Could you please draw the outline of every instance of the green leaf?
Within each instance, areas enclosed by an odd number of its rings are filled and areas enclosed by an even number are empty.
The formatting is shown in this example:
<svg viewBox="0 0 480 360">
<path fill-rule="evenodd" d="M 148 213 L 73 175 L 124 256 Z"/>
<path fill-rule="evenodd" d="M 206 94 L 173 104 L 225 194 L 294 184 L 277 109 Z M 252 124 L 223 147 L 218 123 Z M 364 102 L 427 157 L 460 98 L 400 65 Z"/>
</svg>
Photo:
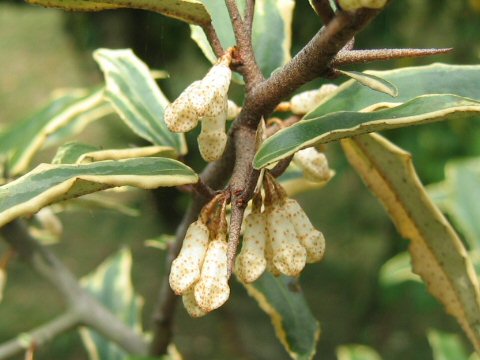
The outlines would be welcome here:
<svg viewBox="0 0 480 360">
<path fill-rule="evenodd" d="M 337 359 L 340 360 L 381 360 L 381 358 L 377 352 L 373 349 L 364 345 L 351 344 L 353 345 L 344 345 L 340 346 L 336 349 Z"/>
<path fill-rule="evenodd" d="M 461 340 L 459 336 L 455 334 L 450 334 L 442 332 L 433 329 L 428 331 L 428 340 L 432 349 L 433 353 L 433 360 L 468 360 L 469 356 L 466 351 L 464 345 Z"/>
<path fill-rule="evenodd" d="M 431 201 L 417 176 L 413 167 L 410 155 L 377 134 L 370 134 L 342 140 L 341 144 L 350 162 L 376 197 L 381 201 L 401 235 L 411 241 L 409 249 L 412 259 L 413 270 L 422 277 L 430 293 L 444 305 L 448 313 L 455 317 L 476 349 L 480 351 L 480 288 L 474 268 L 465 248 L 449 223 Z"/>
<path fill-rule="evenodd" d="M 292 19 L 295 1 L 291 0 L 257 0 L 255 6 L 255 13 L 252 38 L 253 46 L 257 62 L 264 76 L 269 77 L 273 71 L 287 63 L 290 59 Z"/>
<path fill-rule="evenodd" d="M 320 328 L 318 323 L 311 312 L 302 293 L 302 291 L 296 279 L 284 276 L 275 277 L 269 273 L 265 273 L 262 277 L 252 284 L 244 284 L 247 291 L 258 303 L 261 308 L 270 316 L 277 336 L 287 351 L 293 359 L 312 359 L 316 351 L 316 346 L 320 333 Z"/>
<path fill-rule="evenodd" d="M 106 82 L 106 96 L 122 119 L 137 135 L 156 145 L 175 147 L 179 154 L 185 154 L 187 150 L 183 134 L 178 134 L 170 132 L 163 119 L 165 108 L 169 102 L 156 84 L 147 65 L 140 60 L 130 49 L 120 50 L 99 49 L 94 52 L 94 57 L 104 73 Z"/>
<path fill-rule="evenodd" d="M 446 179 L 443 183 L 437 184 L 433 187 L 429 187 L 429 192 L 434 192 L 438 202 L 440 202 L 442 210 L 448 213 L 457 227 L 461 230 L 467 241 L 469 246 L 473 250 L 480 251 L 480 205 L 478 200 L 480 199 L 480 159 L 453 161 L 449 162 L 446 167 Z"/>
<path fill-rule="evenodd" d="M 465 97 L 480 100 L 480 88 L 478 84 L 480 80 L 480 65 L 450 65 L 437 63 L 427 66 L 409 67 L 386 71 L 370 71 L 364 72 L 376 76 L 392 83 L 397 87 L 399 95 L 394 101 L 402 103 L 422 95 L 433 94 L 454 94 Z M 354 81 L 350 80 L 342 84 L 337 92 L 305 117 L 307 119 L 318 117 L 333 112 L 346 110 L 351 111 L 358 111 L 373 105 L 391 101 L 391 96 L 384 94 L 372 94 L 371 90 Z"/>
<path fill-rule="evenodd" d="M 80 90 L 76 90 L 67 93 L 53 101 L 37 113 L 0 133 L 0 154 L 5 154 L 7 157 L 7 168 L 11 176 L 17 175 L 26 171 L 33 157 L 44 145 L 51 136 L 63 128 L 74 122 L 86 111 L 96 109 L 103 104 L 103 97 L 102 90 L 98 90 L 91 92 Z M 81 125 L 77 123 L 77 131 Z"/>
<path fill-rule="evenodd" d="M 327 114 L 316 118 L 309 118 L 280 131 L 265 141 L 255 156 L 254 163 L 255 168 L 261 168 L 290 155 L 303 148 L 317 144 L 325 143 L 345 138 L 372 132 L 428 123 L 448 119 L 461 114 L 475 114 L 480 112 L 480 102 L 454 95 L 424 95 L 392 108 L 371 112 L 350 112 L 344 111 Z"/>
<path fill-rule="evenodd" d="M 295 2 L 292 0 L 257 0 L 255 6 L 255 11 L 252 38 L 253 46 L 257 62 L 262 72 L 265 76 L 269 76 L 274 70 L 280 67 L 290 60 L 291 34 L 291 26 L 294 6 Z M 212 0 L 202 0 L 205 5 L 212 16 L 213 23 L 222 45 L 226 49 L 235 45 L 235 38 L 227 7 L 224 1 Z M 196 42 L 207 58 L 213 63 L 217 60 L 202 29 L 198 27 L 191 26 L 191 37 Z M 245 8 L 245 0 L 237 0 L 240 9 Z"/>
<path fill-rule="evenodd" d="M 159 13 L 188 23 L 197 24 L 207 24 L 211 21 L 210 16 L 200 1 L 194 0 L 102 0 L 26 0 L 28 3 L 53 8 L 58 8 L 70 11 L 96 11 L 127 8 L 141 9 Z"/>
<path fill-rule="evenodd" d="M 385 286 L 396 285 L 408 281 L 421 281 L 420 277 L 412 272 L 411 263 L 411 258 L 408 252 L 402 252 L 387 261 L 382 267 L 380 271 L 380 283 Z"/>
<path fill-rule="evenodd" d="M 138 147 L 122 149 L 115 149 L 101 150 L 97 147 L 85 144 L 73 142 L 75 143 L 69 143 L 59 148 L 52 162 L 54 164 L 64 164 L 85 163 L 109 160 L 118 160 L 142 157 L 149 157 L 153 156 L 160 157 L 174 157 L 176 152 L 174 148 L 166 146 L 156 146 Z"/>
<path fill-rule="evenodd" d="M 32 214 L 49 204 L 118 186 L 133 186 L 146 189 L 156 188 L 162 186 L 174 186 L 198 182 L 198 177 L 189 167 L 175 160 L 164 158 L 136 158 L 117 161 L 103 161 L 89 164 L 63 165 L 42 164 L 27 174 L 7 184 L 0 187 L 0 227 L 18 217 Z"/>
<path fill-rule="evenodd" d="M 347 71 L 337 70 L 341 73 L 355 80 L 361 84 L 370 88 L 371 89 L 394 97 L 398 96 L 398 90 L 395 85 L 388 81 L 372 74 L 352 71 Z"/>
<path fill-rule="evenodd" d="M 135 294 L 131 280 L 132 257 L 130 252 L 127 248 L 123 248 L 116 254 L 107 259 L 92 273 L 81 279 L 81 285 L 87 290 L 118 318 L 130 327 L 136 330 L 139 334 L 142 333 L 141 318 L 141 309 L 143 305 L 143 300 L 139 295 Z M 87 328 L 81 328 L 80 333 L 91 360 L 124 360 L 127 354 L 115 344 L 111 342 L 96 332 Z"/>
</svg>

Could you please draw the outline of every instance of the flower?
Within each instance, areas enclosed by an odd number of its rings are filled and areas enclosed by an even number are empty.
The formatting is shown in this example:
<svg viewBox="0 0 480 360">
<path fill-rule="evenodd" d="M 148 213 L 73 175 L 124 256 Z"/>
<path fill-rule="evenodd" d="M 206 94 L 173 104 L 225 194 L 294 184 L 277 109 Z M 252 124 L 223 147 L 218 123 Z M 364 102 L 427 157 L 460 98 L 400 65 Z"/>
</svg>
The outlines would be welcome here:
<svg viewBox="0 0 480 360">
<path fill-rule="evenodd" d="M 294 156 L 293 160 L 296 165 L 303 170 L 306 179 L 315 182 L 319 182 L 328 181 L 335 173 L 329 168 L 328 161 L 324 153 L 317 151 L 314 147 L 310 147 L 296 152 Z"/>
<path fill-rule="evenodd" d="M 193 284 L 197 281 L 200 276 L 201 266 L 206 252 L 209 239 L 209 232 L 207 226 L 200 220 L 198 220 L 189 226 L 178 257 L 173 261 L 169 278 L 169 282 L 172 289 L 177 295 L 181 295 L 190 289 Z"/>
<path fill-rule="evenodd" d="M 316 108 L 319 104 L 336 90 L 339 86 L 332 84 L 323 84 L 319 89 L 307 91 L 300 93 L 296 95 L 291 98 L 290 103 L 291 111 L 295 114 L 300 114 L 302 115 L 308 113 Z"/>
<path fill-rule="evenodd" d="M 172 103 L 167 106 L 164 117 L 167 127 L 173 132 L 187 132 L 196 127 L 199 121 L 202 121 L 202 132 L 198 138 L 201 155 L 207 161 L 213 161 L 220 158 L 225 148 L 227 137 L 225 133 L 225 124 L 229 111 L 228 97 L 227 95 L 231 79 L 231 71 L 229 67 L 231 60 L 231 55 L 228 51 L 209 71 L 202 80 L 196 81 L 186 88 L 178 98 Z M 230 115 L 235 116 L 236 110 L 231 104 L 231 111 Z"/>
</svg>

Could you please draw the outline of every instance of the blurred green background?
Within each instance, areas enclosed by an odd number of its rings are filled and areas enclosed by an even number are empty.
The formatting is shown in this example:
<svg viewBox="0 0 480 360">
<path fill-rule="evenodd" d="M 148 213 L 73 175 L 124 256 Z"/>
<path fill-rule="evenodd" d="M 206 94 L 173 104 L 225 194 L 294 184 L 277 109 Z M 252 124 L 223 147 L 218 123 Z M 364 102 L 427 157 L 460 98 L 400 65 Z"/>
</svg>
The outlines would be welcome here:
<svg viewBox="0 0 480 360">
<path fill-rule="evenodd" d="M 327 239 L 327 257 L 322 263 L 308 266 L 301 279 L 305 295 L 321 325 L 322 332 L 316 359 L 335 359 L 335 347 L 348 343 L 362 343 L 373 347 L 386 359 L 432 359 L 432 354 L 425 334 L 429 328 L 460 333 L 459 327 L 426 292 L 424 286 L 414 282 L 388 287 L 382 286 L 378 279 L 379 270 L 386 261 L 407 247 L 407 242 L 399 237 L 380 205 L 369 193 L 347 164 L 336 144 L 327 147 L 330 164 L 338 173 L 325 190 L 305 193 L 299 197 L 306 211 Z M 69 13 L 26 5 L 20 1 L 0 1 L 0 128 L 24 118 L 46 103 L 56 89 L 70 87 L 89 87 L 101 83 L 102 78 L 90 54 L 97 47 L 130 48 L 151 67 L 168 71 L 172 78 L 160 82 L 169 99 L 174 98 L 191 82 L 204 74 L 209 65 L 190 38 L 187 25 L 162 16 L 140 11 L 111 11 L 93 14 Z M 162 233 L 173 233 L 189 199 L 174 190 L 163 190 L 152 193 L 139 191 L 118 195 L 115 199 L 141 210 L 141 216 L 131 217 L 108 211 L 86 211 L 61 214 L 65 229 L 62 241 L 51 247 L 79 277 L 91 271 L 108 256 L 126 244 L 132 248 L 134 257 L 133 278 L 136 290 L 145 298 L 144 323 L 147 328 L 162 276 L 164 253 L 144 246 L 144 240 Z M 357 48 L 412 47 L 453 47 L 451 54 L 430 58 L 383 62 L 350 69 L 387 69 L 439 61 L 458 64 L 478 64 L 480 53 L 480 13 L 466 0 L 395 0 L 356 40 Z M 287 355 L 275 337 L 270 321 L 239 284 L 233 282 L 233 295 L 225 306 L 205 318 L 193 320 L 179 306 L 177 317 L 175 342 L 186 359 L 288 359 Z M 464 120 L 392 131 L 385 134 L 394 142 L 411 152 L 421 179 L 427 184 L 442 180 L 445 162 L 457 158 L 478 156 L 480 152 L 480 122 Z M 9 269 L 9 279 L 0 311 L 0 342 L 5 341 L 52 318 L 65 308 L 61 298 L 48 284 L 20 262 L 14 260 Z M 80 139 L 104 147 L 142 143 L 113 117 L 89 126 Z M 307 1 L 297 1 L 294 22 L 292 54 L 296 53 L 322 25 L 310 8 Z M 38 359 L 59 359 L 78 360 L 88 358 L 77 335 L 72 331 L 38 351 Z M 203 165 L 199 158 L 192 156 L 189 160 L 198 171 Z M 237 87 L 231 90 L 235 100 L 241 104 L 241 90 Z M 50 161 L 52 151 L 39 155 L 38 161 Z M 304 88 L 319 86 L 319 81 Z M 191 135 L 188 140 L 193 143 L 196 135 Z"/>
</svg>

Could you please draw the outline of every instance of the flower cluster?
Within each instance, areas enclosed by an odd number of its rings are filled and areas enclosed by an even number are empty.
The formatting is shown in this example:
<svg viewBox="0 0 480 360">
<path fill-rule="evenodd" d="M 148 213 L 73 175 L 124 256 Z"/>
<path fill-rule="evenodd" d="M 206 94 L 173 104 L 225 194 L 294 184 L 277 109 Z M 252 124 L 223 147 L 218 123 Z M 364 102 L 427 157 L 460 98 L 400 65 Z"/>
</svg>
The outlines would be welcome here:
<svg viewBox="0 0 480 360">
<path fill-rule="evenodd" d="M 298 94 L 292 97 L 290 101 L 290 108 L 292 113 L 302 115 L 307 113 L 313 110 L 325 99 L 337 90 L 338 86 L 333 84 L 323 84 L 319 89 L 307 91 Z"/>
<path fill-rule="evenodd" d="M 306 264 L 320 261 L 323 257 L 325 249 L 325 240 L 323 234 L 314 228 L 307 216 L 298 203 L 293 199 L 289 199 L 278 183 L 268 174 L 265 178 L 265 200 L 263 213 L 259 204 L 253 206 L 252 213 L 245 218 L 242 248 L 236 259 L 235 268 L 236 275 L 242 282 L 251 283 L 260 277 L 266 269 L 276 276 L 281 274 L 292 276 L 298 276 Z"/>
<path fill-rule="evenodd" d="M 227 137 L 225 130 L 225 122 L 228 115 L 233 116 L 237 112 L 236 105 L 228 101 L 227 94 L 231 80 L 231 71 L 229 67 L 232 59 L 230 52 L 227 52 L 210 70 L 202 80 L 196 81 L 186 88 L 177 99 L 166 108 L 165 113 L 165 121 L 169 129 L 173 132 L 187 132 L 195 128 L 200 120 L 202 124 L 202 128 L 198 140 L 199 149 L 202 156 L 206 161 L 215 161 L 221 157 L 225 148 Z M 229 104 L 231 109 L 229 115 Z"/>
<path fill-rule="evenodd" d="M 330 180 L 335 173 L 329 168 L 328 161 L 324 153 L 319 151 L 313 147 L 308 147 L 310 148 L 302 149 L 294 154 L 293 161 L 303 172 L 304 177 L 308 180 L 314 182 L 324 182 Z"/>
<path fill-rule="evenodd" d="M 353 11 L 362 8 L 380 9 L 384 7 L 387 1 L 388 0 L 338 0 L 338 3 L 343 10 L 349 11 Z"/>
<path fill-rule="evenodd" d="M 213 221 L 208 221 L 212 211 L 212 206 L 206 208 L 198 220 L 189 226 L 178 257 L 173 261 L 169 278 L 171 288 L 178 295 L 182 295 L 184 306 L 189 314 L 193 317 L 203 316 L 224 304 L 228 299 L 230 292 L 228 281 L 228 268 L 226 235 L 225 202 L 220 215 L 215 217 Z M 216 205 L 216 199 L 212 204 Z"/>
</svg>

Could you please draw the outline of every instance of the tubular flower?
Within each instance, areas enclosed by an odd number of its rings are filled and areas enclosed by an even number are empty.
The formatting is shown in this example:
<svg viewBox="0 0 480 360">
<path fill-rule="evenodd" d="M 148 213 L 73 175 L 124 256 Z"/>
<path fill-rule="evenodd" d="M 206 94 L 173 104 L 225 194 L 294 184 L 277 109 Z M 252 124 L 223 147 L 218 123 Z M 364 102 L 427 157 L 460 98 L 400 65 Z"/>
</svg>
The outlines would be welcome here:
<svg viewBox="0 0 480 360">
<path fill-rule="evenodd" d="M 273 258 L 272 261 L 275 268 L 282 273 L 289 276 L 297 276 L 303 269 L 306 263 L 306 250 L 300 243 L 297 237 L 293 224 L 289 221 L 288 216 L 282 207 L 277 204 L 267 211 L 267 219 L 268 236 L 271 246 Z"/>
<path fill-rule="evenodd" d="M 228 285 L 227 252 L 227 243 L 221 234 L 217 238 L 209 243 L 203 264 L 199 281 L 194 285 L 194 295 L 196 302 L 201 309 L 208 312 L 218 308 L 225 303 L 228 298 L 230 293 L 230 289 Z"/>
<path fill-rule="evenodd" d="M 326 98 L 336 90 L 339 86 L 332 84 L 323 84 L 319 89 L 307 91 L 298 94 L 292 97 L 290 101 L 290 105 L 292 113 L 297 114 L 305 114 L 313 110 Z"/>
<path fill-rule="evenodd" d="M 251 213 L 244 219 L 244 230 L 242 246 L 241 250 L 236 259 L 235 268 L 235 273 L 242 282 L 246 283 L 250 283 L 255 281 L 262 275 L 266 268 L 267 261 L 265 257 L 265 248 L 268 236 L 266 228 L 266 219 L 263 213 Z"/>
<path fill-rule="evenodd" d="M 177 295 L 183 294 L 199 279 L 203 260 L 207 249 L 209 237 L 209 232 L 207 226 L 200 220 L 198 220 L 189 226 L 180 252 L 177 258 L 173 261 L 169 278 L 169 282 L 172 289 Z"/>
<path fill-rule="evenodd" d="M 222 114 L 215 116 L 202 119 L 202 127 L 201 132 L 197 139 L 200 153 L 201 153 L 203 159 L 207 161 L 214 161 L 220 158 L 223 153 L 227 140 L 227 136 L 225 132 L 225 118 Z"/>
<path fill-rule="evenodd" d="M 340 6 L 343 10 L 349 11 L 353 11 L 362 8 L 380 9 L 384 7 L 387 1 L 388 0 L 338 0 L 338 2 Z"/>
<path fill-rule="evenodd" d="M 226 143 L 225 124 L 228 114 L 228 90 L 231 80 L 231 71 L 229 67 L 231 60 L 231 55 L 228 51 L 225 55 L 220 58 L 218 63 L 214 65 L 202 80 L 194 82 L 184 90 L 184 91 L 174 102 L 167 106 L 164 117 L 167 127 L 173 132 L 186 132 L 191 130 L 196 127 L 199 121 L 202 121 L 202 133 L 199 139 L 203 144 L 199 144 L 201 153 L 206 161 L 213 161 L 218 159 L 223 153 Z M 207 151 L 206 147 L 215 147 L 215 150 Z M 235 110 L 232 104 L 232 114 L 235 114 Z M 203 155 L 208 153 L 208 157 Z"/>
<path fill-rule="evenodd" d="M 294 227 L 297 236 L 300 242 L 306 251 L 307 257 L 306 259 L 307 263 L 319 262 L 323 257 L 325 250 L 325 239 L 322 233 L 314 228 L 306 214 L 296 200 L 292 199 L 287 199 L 284 204 L 283 208 Z"/>
<path fill-rule="evenodd" d="M 294 156 L 293 160 L 296 165 L 303 170 L 304 175 L 306 179 L 315 182 L 327 181 L 332 177 L 334 173 L 330 170 L 327 159 L 324 153 L 317 151 L 315 148 L 311 147 L 296 152 Z"/>
<path fill-rule="evenodd" d="M 241 109 L 234 101 L 230 100 L 228 100 L 227 105 L 227 120 L 232 120 L 236 118 L 240 113 Z"/>
<path fill-rule="evenodd" d="M 195 299 L 193 287 L 186 292 L 183 294 L 182 299 L 185 308 L 190 316 L 195 317 L 200 317 L 205 316 L 208 312 L 204 311 L 203 309 L 199 307 Z"/>
</svg>

